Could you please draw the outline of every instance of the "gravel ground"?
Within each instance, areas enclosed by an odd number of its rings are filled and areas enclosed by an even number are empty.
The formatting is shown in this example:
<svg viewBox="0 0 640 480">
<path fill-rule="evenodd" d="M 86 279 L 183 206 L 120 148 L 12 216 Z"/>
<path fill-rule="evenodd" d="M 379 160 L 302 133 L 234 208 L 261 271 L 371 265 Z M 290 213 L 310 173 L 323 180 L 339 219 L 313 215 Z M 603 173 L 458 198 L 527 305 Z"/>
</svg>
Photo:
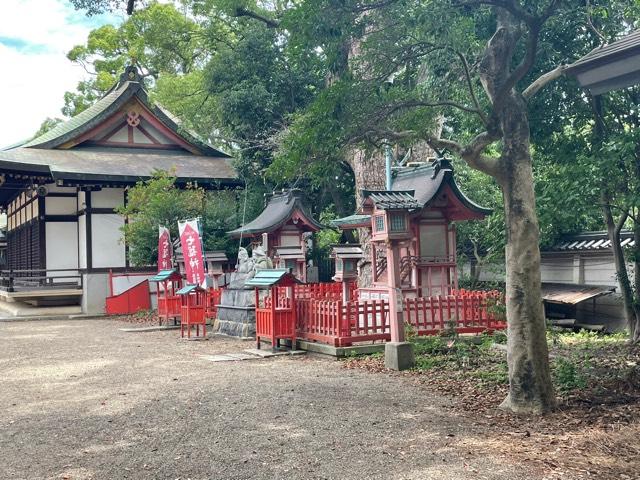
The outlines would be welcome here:
<svg viewBox="0 0 640 480">
<path fill-rule="evenodd" d="M 474 455 L 474 446 L 482 442 L 484 433 L 447 410 L 450 401 L 399 378 L 343 369 L 338 361 L 316 355 L 214 363 L 200 357 L 252 348 L 253 343 L 215 337 L 207 341 L 181 341 L 177 330 L 127 334 L 118 329 L 129 325 L 114 320 L 0 322 L 0 479 L 352 479 L 386 478 L 403 479 L 456 479 L 535 480 L 543 477 L 510 462 L 498 451 L 493 457 Z"/>
</svg>

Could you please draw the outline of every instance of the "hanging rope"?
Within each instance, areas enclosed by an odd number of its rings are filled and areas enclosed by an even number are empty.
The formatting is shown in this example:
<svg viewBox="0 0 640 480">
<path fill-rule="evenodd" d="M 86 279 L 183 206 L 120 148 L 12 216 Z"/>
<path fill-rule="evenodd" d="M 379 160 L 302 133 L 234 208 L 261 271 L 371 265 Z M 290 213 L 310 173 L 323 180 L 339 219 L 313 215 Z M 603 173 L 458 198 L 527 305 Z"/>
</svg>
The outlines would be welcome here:
<svg viewBox="0 0 640 480">
<path fill-rule="evenodd" d="M 243 209 L 242 221 L 240 234 L 238 250 L 242 247 L 243 233 L 245 224 L 246 210 L 248 191 L 246 180 L 245 181 L 245 191 Z"/>
</svg>

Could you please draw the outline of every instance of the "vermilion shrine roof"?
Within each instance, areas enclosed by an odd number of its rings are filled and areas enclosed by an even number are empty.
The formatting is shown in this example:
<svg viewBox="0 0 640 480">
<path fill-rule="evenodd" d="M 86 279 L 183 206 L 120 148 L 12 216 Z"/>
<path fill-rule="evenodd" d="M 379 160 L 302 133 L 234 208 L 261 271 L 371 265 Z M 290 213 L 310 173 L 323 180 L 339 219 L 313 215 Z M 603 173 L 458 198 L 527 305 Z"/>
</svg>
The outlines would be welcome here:
<svg viewBox="0 0 640 480">
<path fill-rule="evenodd" d="M 247 236 L 273 232 L 283 226 L 291 219 L 301 230 L 310 231 L 319 231 L 323 226 L 318 222 L 315 219 L 307 209 L 302 200 L 301 192 L 294 190 L 288 190 L 272 196 L 264 210 L 252 221 L 237 229 L 228 232 L 228 234 L 234 237 Z"/>
<path fill-rule="evenodd" d="M 0 203 L 22 186 L 54 181 L 63 186 L 73 186 L 85 184 L 113 185 L 130 184 L 151 177 L 156 170 L 173 171 L 179 183 L 196 182 L 204 185 L 236 185 L 240 183 L 229 155 L 213 147 L 182 126 L 179 120 L 161 107 L 150 102 L 137 69 L 129 65 L 118 82 L 107 94 L 86 110 L 34 139 L 0 150 L 0 173 L 5 175 L 14 192 L 4 189 L 0 194 Z"/>
<path fill-rule="evenodd" d="M 467 197 L 459 188 L 455 180 L 452 167 L 449 161 L 442 159 L 429 164 L 413 167 L 407 167 L 397 171 L 392 183 L 392 189 L 387 191 L 363 191 L 364 203 L 370 202 L 380 209 L 403 209 L 414 211 L 430 207 L 446 208 L 448 217 L 452 220 L 479 219 L 490 214 L 492 210 L 480 206 Z M 357 214 L 331 221 L 333 226 L 343 229 L 370 227 L 370 215 Z"/>
</svg>

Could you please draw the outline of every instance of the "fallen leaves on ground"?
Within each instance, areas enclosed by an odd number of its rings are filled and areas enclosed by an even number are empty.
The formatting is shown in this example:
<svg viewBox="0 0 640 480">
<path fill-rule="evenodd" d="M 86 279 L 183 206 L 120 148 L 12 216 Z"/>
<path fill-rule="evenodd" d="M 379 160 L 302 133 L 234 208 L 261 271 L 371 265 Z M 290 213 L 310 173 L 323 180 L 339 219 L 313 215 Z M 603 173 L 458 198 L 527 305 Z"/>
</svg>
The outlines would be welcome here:
<svg viewBox="0 0 640 480">
<path fill-rule="evenodd" d="M 620 339 L 604 340 L 588 334 L 566 335 L 550 339 L 550 354 L 554 382 L 558 396 L 558 408 L 546 416 L 517 416 L 497 409 L 509 390 L 506 381 L 506 356 L 503 348 L 487 347 L 486 343 L 460 349 L 450 346 L 444 341 L 431 340 L 431 347 L 416 346 L 417 369 L 404 372 L 393 372 L 385 369 L 383 357 L 379 355 L 351 358 L 344 362 L 344 367 L 404 377 L 429 389 L 446 395 L 454 400 L 450 407 L 453 413 L 467 417 L 476 430 L 465 445 L 471 445 L 476 452 L 502 456 L 515 463 L 528 464 L 545 472 L 546 479 L 640 479 L 640 348 L 630 346 Z"/>
</svg>

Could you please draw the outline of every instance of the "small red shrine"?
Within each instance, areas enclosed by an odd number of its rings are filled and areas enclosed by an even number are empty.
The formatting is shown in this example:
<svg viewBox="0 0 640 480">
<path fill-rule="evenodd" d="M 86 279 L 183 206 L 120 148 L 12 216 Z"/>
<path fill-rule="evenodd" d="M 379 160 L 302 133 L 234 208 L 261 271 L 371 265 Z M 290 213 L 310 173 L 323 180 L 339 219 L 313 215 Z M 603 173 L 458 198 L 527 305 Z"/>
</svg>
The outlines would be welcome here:
<svg viewBox="0 0 640 480">
<path fill-rule="evenodd" d="M 321 226 L 314 218 L 303 203 L 302 192 L 292 189 L 275 194 L 270 197 L 264 210 L 252 221 L 228 233 L 231 237 L 240 238 L 250 238 L 254 245 L 261 245 L 267 256 L 273 260 L 274 265 L 278 268 L 289 268 L 298 280 L 306 282 L 306 266 L 307 238 L 309 234 L 320 230 Z"/>
<path fill-rule="evenodd" d="M 363 191 L 364 200 L 356 215 L 337 220 L 333 223 L 342 229 L 367 228 L 371 230 L 371 258 L 373 281 L 371 288 L 360 289 L 360 299 L 388 298 L 388 287 L 399 288 L 405 298 L 420 297 L 434 297 L 448 295 L 457 289 L 456 238 L 455 222 L 483 218 L 492 211 L 476 204 L 462 193 L 455 181 L 452 164 L 447 160 L 441 159 L 428 165 L 405 168 L 398 171 L 393 181 L 391 191 Z M 395 278 L 391 278 L 392 270 L 388 264 L 387 249 L 396 249 L 398 253 L 394 257 L 397 264 Z"/>
</svg>

